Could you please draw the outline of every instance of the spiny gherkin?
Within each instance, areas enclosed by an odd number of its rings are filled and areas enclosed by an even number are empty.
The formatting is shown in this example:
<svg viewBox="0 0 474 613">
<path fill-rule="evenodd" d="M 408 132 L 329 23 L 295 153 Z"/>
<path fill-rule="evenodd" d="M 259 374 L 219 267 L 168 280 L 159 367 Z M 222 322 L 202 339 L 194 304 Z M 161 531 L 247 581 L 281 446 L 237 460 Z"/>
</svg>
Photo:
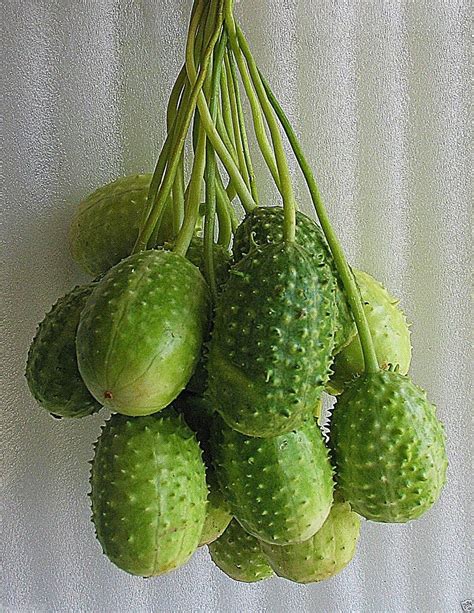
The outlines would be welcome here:
<svg viewBox="0 0 474 613">
<path fill-rule="evenodd" d="M 305 414 L 314 408 L 328 379 L 334 342 L 334 331 L 332 319 L 332 281 L 326 265 L 316 269 L 312 260 L 305 250 L 295 243 L 282 243 L 255 249 L 231 269 L 229 279 L 217 299 L 215 320 L 208 354 L 209 394 L 212 404 L 231 427 L 247 435 L 263 437 L 276 436 L 290 430 L 301 422 Z"/>
<path fill-rule="evenodd" d="M 354 556 L 360 531 L 360 517 L 352 511 L 348 502 L 335 502 L 326 521 L 317 533 L 309 539 L 300 543 L 282 546 L 272 545 L 262 542 L 261 547 L 275 573 L 279 576 L 303 584 L 322 581 L 339 573 L 347 566 Z"/>
<path fill-rule="evenodd" d="M 69 235 L 71 251 L 74 260 L 88 273 L 95 276 L 105 272 L 131 253 L 138 234 L 140 224 L 145 211 L 147 196 L 152 174 L 137 174 L 120 178 L 97 189 L 80 203 L 71 223 Z M 164 213 L 159 232 L 154 242 L 154 246 L 161 245 L 172 238 L 172 210 L 169 205 Z"/>
<path fill-rule="evenodd" d="M 267 438 L 247 437 L 230 428 L 221 419 L 216 418 L 211 437 L 211 448 L 217 477 L 233 514 L 250 534 L 266 542 L 280 545 L 307 540 L 320 528 L 328 516 L 333 498 L 332 470 L 321 432 L 311 415 L 299 428 L 277 437 Z"/>
<path fill-rule="evenodd" d="M 380 371 L 376 373 L 365 373 L 355 380 L 337 400 L 330 424 L 331 439 L 336 467 L 337 482 L 342 494 L 356 512 L 370 520 L 381 522 L 405 522 L 418 518 L 430 508 L 438 498 L 445 481 L 447 464 L 444 430 L 435 413 L 435 407 L 427 400 L 425 392 L 414 384 L 408 377 L 392 371 Z"/>
<path fill-rule="evenodd" d="M 271 577 L 274 574 L 265 557 L 261 550 L 259 541 L 244 530 L 234 518 L 221 537 L 209 545 L 209 552 L 214 563 L 227 575 L 234 580 L 248 583 L 255 582 Z"/>
<path fill-rule="evenodd" d="M 195 432 L 203 453 L 203 457 L 206 467 L 206 478 L 208 490 L 206 513 L 206 518 L 199 544 L 200 546 L 211 543 L 221 535 L 228 525 L 232 518 L 229 506 L 220 489 L 212 464 L 209 439 L 212 421 L 214 412 L 208 401 L 194 394 L 183 392 L 173 403 L 175 407 L 183 416 L 188 426 Z"/>
<path fill-rule="evenodd" d="M 130 415 L 144 415 L 153 413 L 165 407 L 178 396 L 192 376 L 201 352 L 201 347 L 207 327 L 210 307 L 208 287 L 198 269 L 182 256 L 164 250 L 149 250 L 128 257 L 112 268 L 95 287 L 81 315 L 76 342 L 79 369 L 86 384 L 93 395 L 111 410 Z"/>
<path fill-rule="evenodd" d="M 29 350 L 26 371 L 26 376 L 29 388 L 36 401 L 47 411 L 56 416 L 77 418 L 86 416 L 100 410 L 101 406 L 92 396 L 85 385 L 78 370 L 75 341 L 80 316 L 85 304 L 93 289 L 93 283 L 82 286 L 78 286 L 58 300 L 39 325 L 34 339 Z"/>
<path fill-rule="evenodd" d="M 316 223 L 299 210 L 296 214 L 296 242 L 307 250 L 313 259 L 316 266 L 327 265 L 332 273 L 334 286 L 334 296 L 333 317 L 335 321 L 335 329 L 334 352 L 336 353 L 351 340 L 354 335 L 353 320 L 346 297 L 344 288 L 322 230 Z M 236 230 L 233 248 L 235 260 L 238 261 L 256 247 L 283 241 L 283 230 L 284 212 L 282 207 L 257 207 L 250 213 L 246 217 Z"/>
<path fill-rule="evenodd" d="M 201 458 L 201 451 L 193 433 L 170 406 L 157 415 L 132 418 L 116 414 L 107 422 L 97 443 L 91 471 L 91 489 L 92 515 L 98 539 L 104 552 L 115 565 L 129 573 L 146 577 L 159 575 L 182 566 L 197 548 L 205 520 L 207 491 L 204 464 Z"/>
<path fill-rule="evenodd" d="M 354 276 L 361 293 L 365 311 L 379 365 L 383 369 L 387 369 L 389 365 L 398 366 L 399 372 L 403 374 L 407 374 L 411 361 L 411 351 L 410 332 L 404 313 L 398 306 L 399 301 L 392 297 L 386 289 L 368 273 L 359 270 L 353 269 Z M 337 355 L 332 368 L 334 372 L 327 386 L 328 391 L 333 394 L 341 393 L 348 383 L 364 370 L 364 362 L 359 338 L 357 334 Z"/>
</svg>

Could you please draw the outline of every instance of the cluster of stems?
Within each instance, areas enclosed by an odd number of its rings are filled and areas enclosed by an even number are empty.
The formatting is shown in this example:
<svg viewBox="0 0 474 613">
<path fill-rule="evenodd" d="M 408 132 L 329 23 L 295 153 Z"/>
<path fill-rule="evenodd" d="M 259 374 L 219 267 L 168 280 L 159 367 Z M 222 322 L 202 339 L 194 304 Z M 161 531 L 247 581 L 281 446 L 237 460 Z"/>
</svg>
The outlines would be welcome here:
<svg viewBox="0 0 474 613">
<path fill-rule="evenodd" d="M 205 272 L 214 300 L 217 293 L 214 265 L 214 245 L 216 241 L 225 248 L 229 247 L 238 221 L 234 203 L 242 207 L 245 213 L 251 212 L 260 202 L 251 155 L 243 107 L 243 92 L 250 106 L 254 135 L 265 164 L 282 199 L 284 212 L 283 235 L 286 242 L 295 242 L 296 204 L 292 181 L 282 139 L 282 127 L 304 175 L 316 213 L 332 253 L 358 329 L 367 371 L 376 372 L 378 365 L 360 295 L 350 268 L 331 225 L 311 170 L 304 156 L 295 133 L 268 84 L 260 72 L 244 35 L 236 22 L 233 11 L 233 0 L 194 0 L 188 32 L 185 63 L 180 71 L 170 95 L 167 112 L 167 136 L 159 156 L 149 189 L 146 207 L 134 253 L 156 245 L 156 236 L 166 208 L 171 206 L 175 238 L 173 251 L 185 256 L 195 231 L 202 223 Z M 185 160 L 191 157 L 192 169 L 187 174 Z"/>
</svg>

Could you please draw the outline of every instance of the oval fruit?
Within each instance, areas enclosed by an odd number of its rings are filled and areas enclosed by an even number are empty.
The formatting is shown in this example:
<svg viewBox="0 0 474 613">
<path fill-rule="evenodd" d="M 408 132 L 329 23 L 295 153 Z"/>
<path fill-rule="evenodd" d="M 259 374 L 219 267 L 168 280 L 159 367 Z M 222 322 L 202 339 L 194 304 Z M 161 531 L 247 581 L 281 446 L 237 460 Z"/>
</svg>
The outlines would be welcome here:
<svg viewBox="0 0 474 613">
<path fill-rule="evenodd" d="M 212 404 L 230 426 L 242 433 L 253 436 L 270 437 L 287 432 L 301 423 L 306 413 L 313 409 L 329 377 L 334 339 L 332 314 L 333 286 L 326 267 L 316 268 L 305 250 L 296 244 L 281 243 L 254 250 L 231 269 L 229 278 L 217 300 L 214 327 L 209 345 L 208 366 L 208 391 Z"/>
<path fill-rule="evenodd" d="M 400 373 L 407 374 L 411 360 L 411 352 L 410 331 L 404 313 L 398 306 L 399 301 L 392 297 L 386 289 L 368 273 L 359 270 L 353 269 L 356 281 L 360 290 L 364 308 L 379 364 L 382 369 L 387 369 L 389 365 L 398 366 Z M 340 394 L 348 383 L 364 370 L 364 362 L 359 338 L 357 334 L 337 355 L 332 368 L 334 372 L 327 386 L 328 391 L 333 394 Z"/>
<path fill-rule="evenodd" d="M 221 537 L 209 545 L 209 552 L 214 563 L 227 575 L 234 580 L 249 583 L 259 581 L 273 576 L 273 572 L 260 548 L 259 541 L 244 530 L 234 518 Z"/>
<path fill-rule="evenodd" d="M 425 391 L 413 384 L 408 377 L 392 371 L 380 371 L 376 373 L 365 373 L 348 387 L 338 399 L 330 423 L 331 441 L 336 468 L 337 481 L 342 494 L 356 512 L 370 520 L 381 522 L 405 522 L 418 518 L 430 508 L 438 498 L 445 482 L 447 463 L 443 425 L 436 418 L 434 406 L 428 402 Z"/>
<path fill-rule="evenodd" d="M 334 353 L 336 353 L 351 340 L 355 334 L 353 320 L 345 294 L 344 288 L 322 230 L 316 222 L 298 210 L 296 214 L 296 242 L 307 250 L 313 259 L 316 266 L 328 266 L 334 278 L 334 296 L 333 315 L 335 326 Z M 250 213 L 246 217 L 236 230 L 233 247 L 235 260 L 239 260 L 254 249 L 267 244 L 278 243 L 283 240 L 283 230 L 284 212 L 282 207 L 257 207 Z"/>
<path fill-rule="evenodd" d="M 76 342 L 79 369 L 88 388 L 95 397 L 111 410 L 128 415 L 147 415 L 166 407 L 185 387 L 193 373 L 200 355 L 202 342 L 208 325 L 209 295 L 207 286 L 199 270 L 186 259 L 174 253 L 160 250 L 150 250 L 130 256 L 111 269 L 95 287 L 81 315 Z"/>
<path fill-rule="evenodd" d="M 92 396 L 85 385 L 78 370 L 75 342 L 77 329 L 81 312 L 95 285 L 90 284 L 77 287 L 58 300 L 39 325 L 34 339 L 29 350 L 26 371 L 26 377 L 30 391 L 38 403 L 51 414 L 62 417 L 83 417 L 99 411 L 101 406 Z"/>
<path fill-rule="evenodd" d="M 216 419 L 211 438 L 211 446 L 216 474 L 224 495 L 229 503 L 232 512 L 246 531 L 261 540 L 274 544 L 280 545 L 307 540 L 322 526 L 329 513 L 333 498 L 332 470 L 321 432 L 311 416 L 298 429 L 276 437 L 263 439 L 245 436 L 230 428 L 220 419 Z"/>
<path fill-rule="evenodd" d="M 137 238 L 140 224 L 145 211 L 147 196 L 152 174 L 137 174 L 120 178 L 99 188 L 87 197 L 79 204 L 71 223 L 69 235 L 72 258 L 88 273 L 95 276 L 105 272 L 130 254 Z M 172 239 L 172 208 L 167 206 L 154 246 L 161 245 L 166 241 Z"/>
<path fill-rule="evenodd" d="M 91 488 L 92 516 L 97 536 L 104 552 L 113 563 L 126 572 L 146 577 L 159 575 L 183 565 L 197 548 L 204 523 L 207 493 L 204 464 L 201 458 L 201 451 L 193 433 L 171 407 L 157 415 L 133 418 L 115 414 L 106 424 L 97 443 L 91 470 Z"/>
<path fill-rule="evenodd" d="M 281 546 L 267 544 L 262 542 L 261 547 L 275 573 L 279 576 L 303 584 L 322 581 L 339 573 L 349 564 L 355 553 L 360 531 L 360 517 L 351 510 L 349 503 L 345 502 L 335 502 L 326 521 L 318 532 L 311 538 L 301 543 Z"/>
</svg>

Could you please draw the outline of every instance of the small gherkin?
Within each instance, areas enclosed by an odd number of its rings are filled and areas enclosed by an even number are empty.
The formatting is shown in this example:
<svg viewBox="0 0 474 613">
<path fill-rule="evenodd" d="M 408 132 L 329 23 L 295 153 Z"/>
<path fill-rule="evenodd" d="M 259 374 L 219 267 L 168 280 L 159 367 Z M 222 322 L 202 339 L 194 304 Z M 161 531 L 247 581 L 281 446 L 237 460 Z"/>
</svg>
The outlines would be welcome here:
<svg viewBox="0 0 474 613">
<path fill-rule="evenodd" d="M 338 399 L 330 422 L 331 442 L 336 468 L 337 482 L 343 496 L 357 513 L 372 521 L 402 523 L 416 519 L 425 513 L 438 498 L 445 482 L 447 465 L 444 430 L 435 413 L 435 407 L 427 400 L 425 392 L 405 376 L 393 371 L 380 371 L 376 373 L 365 373 L 355 380 Z"/>
<path fill-rule="evenodd" d="M 209 545 L 209 552 L 214 563 L 227 575 L 234 580 L 248 583 L 255 582 L 271 577 L 274 574 L 263 553 L 262 553 L 259 541 L 254 537 L 246 532 L 234 518 L 221 537 Z"/>
<path fill-rule="evenodd" d="M 160 575 L 183 565 L 197 548 L 205 520 L 207 491 L 205 477 L 205 467 L 201 457 L 201 451 L 194 435 L 174 409 L 170 407 L 156 415 L 132 418 L 115 414 L 106 424 L 97 443 L 91 470 L 91 490 L 92 516 L 97 536 L 104 552 L 113 563 L 128 573 L 146 577 Z"/>
<path fill-rule="evenodd" d="M 360 517 L 352 511 L 348 502 L 335 502 L 326 521 L 318 532 L 311 538 L 301 543 L 282 546 L 272 545 L 262 542 L 261 547 L 275 573 L 279 576 L 302 584 L 323 581 L 339 573 L 349 564 L 355 553 L 360 531 Z"/>
<path fill-rule="evenodd" d="M 344 288 L 322 230 L 311 218 L 299 211 L 296 214 L 296 242 L 305 248 L 314 260 L 316 266 L 325 265 L 329 267 L 334 279 L 334 308 L 335 330 L 334 353 L 336 353 L 349 342 L 355 334 L 353 320 L 346 297 Z M 282 207 L 257 207 L 250 213 L 246 217 L 236 230 L 233 249 L 235 260 L 239 261 L 245 255 L 251 252 L 253 248 L 268 244 L 281 242 L 283 238 L 283 231 L 284 211 Z"/>
<path fill-rule="evenodd" d="M 195 432 L 203 453 L 203 457 L 206 467 L 206 478 L 208 490 L 206 517 L 200 540 L 199 546 L 211 543 L 221 535 L 228 525 L 232 518 L 229 506 L 223 495 L 217 480 L 212 463 L 209 440 L 212 421 L 214 412 L 208 401 L 192 393 L 183 392 L 172 405 L 182 414 L 188 426 Z"/>
<path fill-rule="evenodd" d="M 309 538 L 322 526 L 329 513 L 333 499 L 333 487 L 332 470 L 322 435 L 312 416 L 309 416 L 299 428 L 277 437 L 267 438 L 247 437 L 230 428 L 220 419 L 216 417 L 211 438 L 211 449 L 217 477 L 224 495 L 228 501 L 232 512 L 247 532 L 263 541 L 278 545 L 300 542 Z"/>
<path fill-rule="evenodd" d="M 109 409 L 128 415 L 147 415 L 162 409 L 175 399 L 188 383 L 197 365 L 204 336 L 207 330 L 210 307 L 208 287 L 198 269 L 185 258 L 172 252 L 161 250 L 148 250 L 128 257 L 108 271 L 94 289 L 81 314 L 76 343 L 79 371 L 91 393 Z"/>
<path fill-rule="evenodd" d="M 212 404 L 230 427 L 250 436 L 271 437 L 287 432 L 301 423 L 306 413 L 313 409 L 329 377 L 334 340 L 334 329 L 331 317 L 333 288 L 330 274 L 325 264 L 316 269 L 311 258 L 304 249 L 295 243 L 280 243 L 255 249 L 231 269 L 229 278 L 217 300 L 214 327 L 209 345 L 208 364 L 208 391 Z"/>
<path fill-rule="evenodd" d="M 408 372 L 411 360 L 411 346 L 409 325 L 403 312 L 398 306 L 399 302 L 375 279 L 367 273 L 356 269 L 352 269 L 361 294 L 365 312 L 379 366 L 386 370 L 390 365 L 397 366 L 400 373 L 404 374 Z M 358 334 L 336 356 L 332 368 L 334 372 L 327 386 L 328 391 L 333 394 L 340 394 L 348 383 L 364 370 L 364 360 Z"/>
<path fill-rule="evenodd" d="M 26 376 L 29 388 L 36 401 L 45 409 L 55 416 L 77 418 L 87 416 L 100 410 L 101 406 L 92 396 L 84 383 L 78 370 L 75 341 L 80 315 L 94 287 L 93 283 L 88 285 L 78 286 L 58 300 L 40 324 L 29 350 L 26 371 Z"/>
<path fill-rule="evenodd" d="M 152 174 L 137 174 L 120 178 L 97 189 L 80 203 L 72 220 L 69 233 L 70 246 L 73 259 L 88 273 L 95 276 L 105 272 L 131 253 L 134 245 L 145 210 L 148 191 Z M 169 205 L 165 211 L 159 231 L 154 240 L 154 246 L 161 245 L 172 238 L 172 209 Z"/>
</svg>

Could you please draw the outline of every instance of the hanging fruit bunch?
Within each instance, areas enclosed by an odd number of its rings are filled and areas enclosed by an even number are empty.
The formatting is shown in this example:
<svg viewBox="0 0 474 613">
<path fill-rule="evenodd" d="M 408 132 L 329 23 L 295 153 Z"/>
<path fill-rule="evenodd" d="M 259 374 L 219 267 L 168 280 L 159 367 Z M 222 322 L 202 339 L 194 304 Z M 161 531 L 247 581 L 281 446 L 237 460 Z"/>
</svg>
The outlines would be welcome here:
<svg viewBox="0 0 474 613">
<path fill-rule="evenodd" d="M 425 394 L 406 374 L 412 357 L 408 325 L 395 299 L 369 274 L 351 268 L 347 263 L 293 129 L 256 64 L 246 40 L 234 17 L 232 0 L 195 0 L 188 32 L 185 63 L 171 92 L 167 113 L 167 135 L 153 175 L 127 176 L 97 190 L 81 203 L 72 222 L 70 236 L 73 258 L 95 279 L 61 298 L 41 323 L 29 352 L 26 374 L 30 390 L 39 404 L 56 417 L 82 418 L 106 407 L 113 414 L 102 429 L 91 465 L 91 506 L 98 541 L 111 561 L 129 573 L 150 578 L 183 566 L 199 546 L 208 545 L 213 562 L 234 580 L 253 582 L 276 575 L 301 583 L 322 581 L 343 570 L 355 553 L 361 517 L 377 522 L 406 522 L 419 517 L 435 503 L 444 484 L 447 463 L 443 428 Z M 282 138 L 284 131 L 304 176 L 319 225 L 297 209 Z M 262 207 L 249 144 L 250 125 L 283 206 Z M 339 395 L 329 423 L 330 439 L 327 445 L 318 424 L 323 391 Z M 245 97 L 251 110 L 251 122 L 243 112 Z"/>
</svg>

